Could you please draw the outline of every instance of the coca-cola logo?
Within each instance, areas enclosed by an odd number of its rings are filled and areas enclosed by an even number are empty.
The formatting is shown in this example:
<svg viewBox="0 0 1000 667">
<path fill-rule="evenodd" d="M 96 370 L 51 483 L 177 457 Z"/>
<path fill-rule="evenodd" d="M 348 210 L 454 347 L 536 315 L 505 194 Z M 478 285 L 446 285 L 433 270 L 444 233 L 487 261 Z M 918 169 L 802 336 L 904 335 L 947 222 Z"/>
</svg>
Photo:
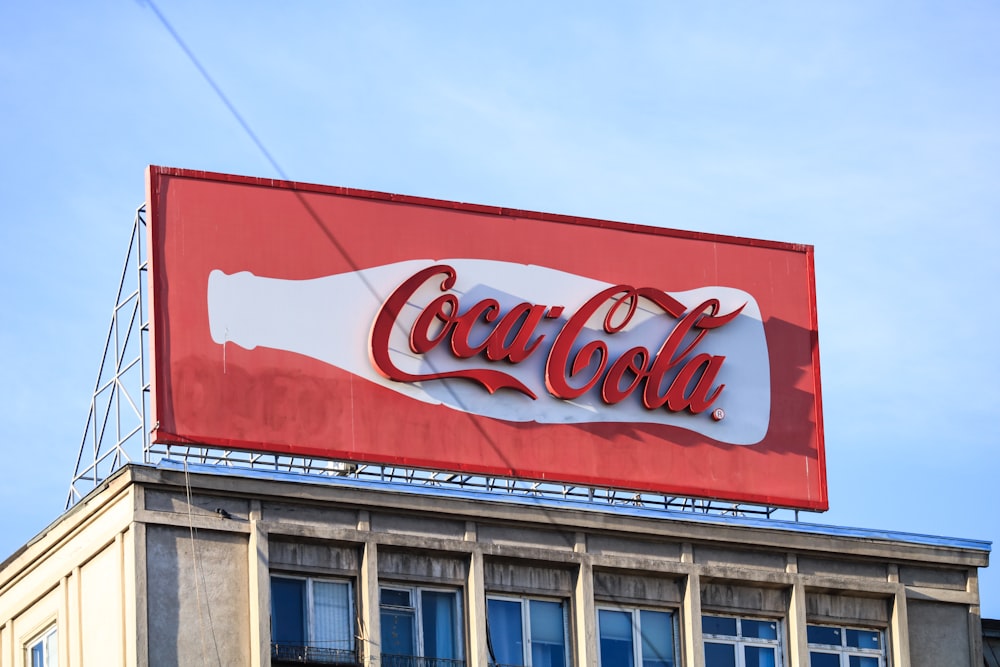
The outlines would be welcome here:
<svg viewBox="0 0 1000 667">
<path fill-rule="evenodd" d="M 737 288 L 711 285 L 684 291 L 664 291 L 661 286 L 612 284 L 550 268 L 493 260 L 457 258 L 438 260 L 411 260 L 306 280 L 292 280 L 212 271 L 208 286 L 209 321 L 213 340 L 220 345 L 236 344 L 249 350 L 261 346 L 308 356 L 422 402 L 499 420 L 545 424 L 620 423 L 665 424 L 697 432 L 721 442 L 742 445 L 756 444 L 766 436 L 770 418 L 770 372 L 767 343 L 759 307 L 751 294 Z"/>
<path fill-rule="evenodd" d="M 370 350 L 373 366 L 386 378 L 400 382 L 425 382 L 433 380 L 462 379 L 477 383 L 490 393 L 506 388 L 537 400 L 537 394 L 511 373 L 495 367 L 497 361 L 517 365 L 539 352 L 542 343 L 551 335 L 552 341 L 545 354 L 544 383 L 551 397 L 571 401 L 591 390 L 597 391 L 605 405 L 616 405 L 636 392 L 647 410 L 664 409 L 674 412 L 702 413 L 713 405 L 726 387 L 718 379 L 727 357 L 700 351 L 698 346 L 710 331 L 726 326 L 739 315 L 747 303 L 723 313 L 718 298 L 709 298 L 690 308 L 660 289 L 617 284 L 599 291 L 564 318 L 565 306 L 521 302 L 506 310 L 492 296 L 465 305 L 454 291 L 458 271 L 445 263 L 422 269 L 405 281 L 383 303 L 372 326 Z M 493 365 L 417 374 L 403 371 L 392 360 L 390 341 L 402 310 L 427 283 L 437 284 L 441 294 L 427 303 L 406 330 L 410 352 L 422 356 L 437 348 L 446 349 L 457 359 L 474 359 Z M 639 344 L 613 357 L 606 339 L 628 329 L 643 299 L 662 311 L 663 341 L 655 351 Z M 554 335 L 539 331 L 545 319 L 560 322 Z M 601 320 L 600 336 L 588 335 L 587 324 L 596 317 Z"/>
</svg>

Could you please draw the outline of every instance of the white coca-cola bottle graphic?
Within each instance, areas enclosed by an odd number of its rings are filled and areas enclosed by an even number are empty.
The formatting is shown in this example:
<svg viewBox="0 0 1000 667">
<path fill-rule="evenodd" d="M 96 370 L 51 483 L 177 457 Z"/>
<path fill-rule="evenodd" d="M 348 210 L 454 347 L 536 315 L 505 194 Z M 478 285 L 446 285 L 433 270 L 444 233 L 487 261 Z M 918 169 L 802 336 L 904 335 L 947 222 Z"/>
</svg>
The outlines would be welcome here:
<svg viewBox="0 0 1000 667">
<path fill-rule="evenodd" d="M 209 276 L 207 299 L 212 340 L 221 345 L 235 344 L 249 350 L 264 347 L 303 354 L 415 399 L 501 420 L 548 423 L 621 422 L 669 424 L 698 432 L 720 442 L 752 446 L 766 436 L 770 414 L 770 378 L 767 346 L 758 306 L 752 296 L 738 289 L 712 286 L 669 295 L 690 308 L 709 298 L 719 300 L 721 314 L 741 309 L 737 318 L 708 334 L 698 346 L 698 352 L 726 357 L 718 381 L 725 386 L 712 410 L 703 415 L 646 408 L 636 396 L 608 406 L 597 389 L 566 401 L 550 394 L 545 383 L 546 361 L 554 339 L 573 312 L 587 299 L 612 285 L 550 268 L 489 260 L 448 259 L 407 261 L 306 280 L 294 280 L 257 276 L 249 272 L 226 274 L 216 269 Z M 527 358 L 518 363 L 492 362 L 483 357 L 458 359 L 444 343 L 421 355 L 412 351 L 409 339 L 411 329 L 426 306 L 444 293 L 452 294 L 463 310 L 484 300 L 495 300 L 501 313 L 524 303 L 562 306 L 563 315 L 544 319 L 534 334 L 542 340 Z M 491 393 L 479 384 L 458 377 L 406 382 L 391 380 L 378 371 L 372 360 L 372 326 L 387 298 L 412 275 L 434 265 L 450 266 L 456 275 L 455 283 L 445 291 L 439 279 L 429 280 L 410 296 L 394 321 L 387 351 L 393 366 L 403 374 L 416 377 L 467 372 L 470 368 L 501 369 L 534 394 L 534 399 L 520 391 L 502 390 Z M 599 319 L 586 325 L 594 337 L 604 337 L 612 358 L 639 345 L 656 351 L 676 320 L 650 304 L 639 308 L 626 330 L 607 336 Z M 490 331 L 486 322 L 470 339 L 480 340 Z"/>
</svg>

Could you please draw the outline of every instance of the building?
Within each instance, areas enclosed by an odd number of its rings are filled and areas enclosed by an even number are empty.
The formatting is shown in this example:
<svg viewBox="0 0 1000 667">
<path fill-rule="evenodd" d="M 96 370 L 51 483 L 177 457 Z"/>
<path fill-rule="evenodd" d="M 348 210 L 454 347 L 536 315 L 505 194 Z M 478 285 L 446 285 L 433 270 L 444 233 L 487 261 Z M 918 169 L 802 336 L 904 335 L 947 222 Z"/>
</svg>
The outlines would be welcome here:
<svg viewBox="0 0 1000 667">
<path fill-rule="evenodd" d="M 983 619 L 983 641 L 984 663 L 987 667 L 1000 667 L 1000 620 L 988 619 Z"/>
<path fill-rule="evenodd" d="M 133 261 L 140 278 L 124 310 L 138 333 L 113 342 L 115 388 L 127 372 L 138 373 L 142 397 L 103 398 L 103 424 L 94 407 L 88 429 L 119 438 L 108 451 L 96 446 L 71 487 L 71 509 L 0 567 L 0 666 L 351 664 L 372 667 L 838 667 L 981 666 L 985 658 L 977 572 L 988 565 L 989 543 L 804 524 L 772 518 L 774 508 L 825 510 L 827 501 L 812 247 L 290 183 L 153 167 L 132 245 L 149 211 L 149 256 Z M 360 475 L 362 469 L 404 469 L 418 484 Z M 142 437 L 142 459 L 121 449 L 122 433 Z M 705 510 L 722 502 L 723 512 L 675 511 L 680 497 Z M 126 405 L 141 419 L 133 429 L 112 408 Z M 139 345 L 135 360 L 122 351 L 130 339 Z M 993 652 L 992 624 L 986 623 L 986 648 Z"/>
<path fill-rule="evenodd" d="M 33 655 L 58 656 L 58 665 L 236 665 L 341 664 L 443 667 L 466 665 L 785 665 L 976 666 L 984 664 L 976 573 L 988 564 L 988 544 L 757 519 L 733 518 L 493 495 L 323 477 L 164 464 L 158 467 L 127 465 L 4 564 L 0 572 L 0 666 L 32 665 Z"/>
</svg>

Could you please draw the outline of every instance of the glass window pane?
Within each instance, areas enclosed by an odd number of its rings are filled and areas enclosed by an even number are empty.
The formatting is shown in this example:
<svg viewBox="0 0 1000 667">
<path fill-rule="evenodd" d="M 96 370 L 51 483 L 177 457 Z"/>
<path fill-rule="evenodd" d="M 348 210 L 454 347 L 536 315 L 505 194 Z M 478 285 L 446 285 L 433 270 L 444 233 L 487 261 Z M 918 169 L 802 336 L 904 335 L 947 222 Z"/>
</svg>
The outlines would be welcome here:
<svg viewBox="0 0 1000 667">
<path fill-rule="evenodd" d="M 632 635 L 632 629 L 631 614 L 627 612 L 602 609 L 599 612 L 599 631 L 602 638 L 606 637 L 610 639 L 631 641 Z"/>
<path fill-rule="evenodd" d="M 44 645 L 42 641 L 39 641 L 31 646 L 30 653 L 31 651 L 31 667 L 46 667 L 44 661 Z"/>
<path fill-rule="evenodd" d="M 762 620 L 742 619 L 741 623 L 742 627 L 742 636 L 748 638 L 773 639 L 777 639 L 777 622 L 773 621 Z"/>
<path fill-rule="evenodd" d="M 271 577 L 271 615 L 272 643 L 303 647 L 306 643 L 305 588 L 306 584 L 305 580 L 301 580 Z"/>
<path fill-rule="evenodd" d="M 426 657 L 434 658 L 457 659 L 459 655 L 458 639 L 459 635 L 458 628 L 459 624 L 457 610 L 457 592 L 427 591 L 421 591 L 421 608 L 424 649 L 422 655 Z"/>
<path fill-rule="evenodd" d="M 634 667 L 634 651 L 632 639 L 632 629 L 631 614 L 626 612 L 607 610 L 599 610 L 598 617 L 601 663 L 602 667 Z"/>
<path fill-rule="evenodd" d="M 389 589 L 383 588 L 380 592 L 380 601 L 382 605 L 386 605 L 407 607 L 411 607 L 410 592 L 406 590 Z"/>
<path fill-rule="evenodd" d="M 840 657 L 838 654 L 811 652 L 810 655 L 810 667 L 840 667 Z"/>
<path fill-rule="evenodd" d="M 524 648 L 521 615 L 521 605 L 519 601 L 507 600 L 487 599 L 487 607 L 488 635 L 494 659 L 498 664 L 520 666 L 524 665 Z"/>
<path fill-rule="evenodd" d="M 640 610 L 640 627 L 641 654 L 643 667 L 673 667 L 674 661 L 672 613 L 646 610 Z"/>
<path fill-rule="evenodd" d="M 849 659 L 849 667 L 879 667 L 879 659 L 875 657 L 867 657 L 851 656 Z"/>
<path fill-rule="evenodd" d="M 340 650 L 353 650 L 353 625 L 351 616 L 350 585 L 345 582 L 335 582 L 313 581 L 313 588 L 312 646 Z"/>
<path fill-rule="evenodd" d="M 737 636 L 737 624 L 736 619 L 731 617 L 703 616 L 702 628 L 703 634 Z"/>
<path fill-rule="evenodd" d="M 531 600 L 530 605 L 530 632 L 532 641 L 540 641 L 563 644 L 565 635 L 563 625 L 563 607 L 561 603 L 547 601 Z"/>
<path fill-rule="evenodd" d="M 564 617 L 564 609 L 562 604 L 557 602 L 533 600 L 529 602 L 530 630 L 533 667 L 564 667 L 566 660 Z"/>
<path fill-rule="evenodd" d="M 813 644 L 819 644 L 842 647 L 841 633 L 841 629 L 836 627 L 808 625 L 807 628 L 807 635 L 808 643 Z"/>
<path fill-rule="evenodd" d="M 776 667 L 776 653 L 775 649 L 767 647 L 745 646 L 745 650 L 744 654 L 745 660 L 745 667 Z"/>
<path fill-rule="evenodd" d="M 566 653 L 564 645 L 549 643 L 532 641 L 531 645 L 532 653 L 532 667 L 565 667 L 566 661 Z"/>
<path fill-rule="evenodd" d="M 734 645 L 709 643 L 705 642 L 705 663 L 706 667 L 736 667 L 736 654 Z"/>
<path fill-rule="evenodd" d="M 415 655 L 415 616 L 413 611 L 392 609 L 382 607 L 380 618 L 382 641 L 382 652 L 387 654 L 411 656 Z"/>
<path fill-rule="evenodd" d="M 846 635 L 847 645 L 851 647 L 877 649 L 881 648 L 880 635 L 879 631 L 853 629 L 846 629 Z"/>
<path fill-rule="evenodd" d="M 58 667 L 58 657 L 57 634 L 56 630 L 54 629 L 45 637 L 46 667 Z"/>
</svg>

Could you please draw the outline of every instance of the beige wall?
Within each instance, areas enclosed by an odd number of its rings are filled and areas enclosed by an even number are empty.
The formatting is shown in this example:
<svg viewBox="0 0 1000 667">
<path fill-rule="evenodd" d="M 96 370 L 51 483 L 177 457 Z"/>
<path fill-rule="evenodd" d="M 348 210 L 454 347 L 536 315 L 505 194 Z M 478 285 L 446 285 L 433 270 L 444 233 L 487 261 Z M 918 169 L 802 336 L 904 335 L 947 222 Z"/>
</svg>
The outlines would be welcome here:
<svg viewBox="0 0 1000 667">
<path fill-rule="evenodd" d="M 127 644 L 135 641 L 135 624 L 126 622 L 127 617 L 134 614 L 134 597 L 130 583 L 134 570 L 132 530 L 133 502 L 132 488 L 120 483 L 101 495 L 77 506 L 21 552 L 8 560 L 0 570 L 0 667 L 22 667 L 25 663 L 27 645 L 49 626 L 56 625 L 58 632 L 58 659 L 60 665 L 96 665 L 112 667 L 134 663 L 133 652 Z"/>
</svg>

